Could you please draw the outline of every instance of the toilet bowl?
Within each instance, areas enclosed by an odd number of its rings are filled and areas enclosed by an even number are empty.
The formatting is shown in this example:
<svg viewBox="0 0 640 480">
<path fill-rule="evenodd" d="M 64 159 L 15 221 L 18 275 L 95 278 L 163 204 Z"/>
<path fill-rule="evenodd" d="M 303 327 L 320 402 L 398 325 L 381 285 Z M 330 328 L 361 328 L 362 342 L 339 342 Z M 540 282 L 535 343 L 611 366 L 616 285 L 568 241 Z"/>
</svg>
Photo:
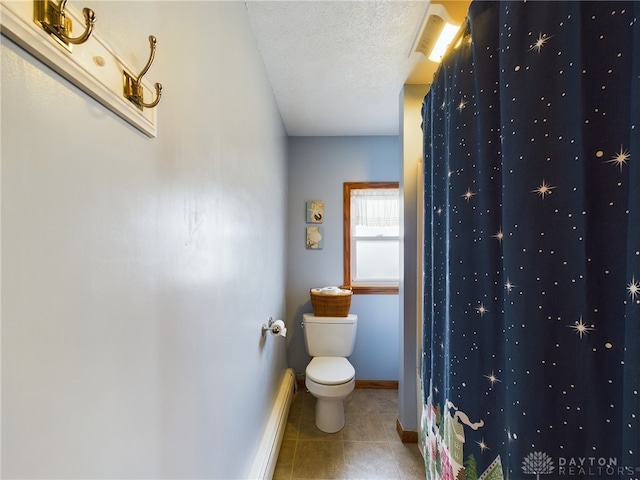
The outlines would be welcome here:
<svg viewBox="0 0 640 480">
<path fill-rule="evenodd" d="M 322 431 L 328 433 L 335 433 L 342 429 L 345 424 L 344 406 L 343 401 L 355 389 L 355 369 L 345 357 L 314 357 L 305 370 L 306 377 L 305 384 L 310 393 L 316 398 L 316 426 Z"/>
</svg>

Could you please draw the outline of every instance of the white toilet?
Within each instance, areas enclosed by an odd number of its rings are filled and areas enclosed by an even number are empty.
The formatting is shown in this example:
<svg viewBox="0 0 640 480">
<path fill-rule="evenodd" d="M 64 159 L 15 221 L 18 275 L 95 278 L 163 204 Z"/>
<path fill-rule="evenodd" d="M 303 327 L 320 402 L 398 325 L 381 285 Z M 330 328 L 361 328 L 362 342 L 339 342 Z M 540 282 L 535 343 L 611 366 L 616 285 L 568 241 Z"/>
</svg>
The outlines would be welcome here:
<svg viewBox="0 0 640 480">
<path fill-rule="evenodd" d="M 355 370 L 347 358 L 353 351 L 357 326 L 357 315 L 351 314 L 345 317 L 318 317 L 312 314 L 303 314 L 303 320 L 305 344 L 307 351 L 313 358 L 306 368 L 306 387 L 317 400 L 316 405 L 316 426 L 322 431 L 329 433 L 335 433 L 342 429 L 345 423 L 344 406 L 343 401 L 355 388 Z"/>
</svg>

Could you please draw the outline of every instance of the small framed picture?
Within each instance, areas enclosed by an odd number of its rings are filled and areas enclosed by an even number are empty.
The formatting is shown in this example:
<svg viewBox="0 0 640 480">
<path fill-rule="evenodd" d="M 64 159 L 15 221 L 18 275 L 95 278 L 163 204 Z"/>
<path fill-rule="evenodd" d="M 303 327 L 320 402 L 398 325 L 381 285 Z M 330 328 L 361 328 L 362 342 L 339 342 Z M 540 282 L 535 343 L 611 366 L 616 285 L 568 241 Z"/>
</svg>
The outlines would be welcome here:
<svg viewBox="0 0 640 480">
<path fill-rule="evenodd" d="M 307 226 L 306 229 L 306 249 L 317 249 L 319 250 L 323 248 L 323 227 L 319 226 Z"/>
<path fill-rule="evenodd" d="M 324 219 L 324 202 L 320 200 L 311 200 L 306 202 L 306 223 L 322 223 Z"/>
</svg>

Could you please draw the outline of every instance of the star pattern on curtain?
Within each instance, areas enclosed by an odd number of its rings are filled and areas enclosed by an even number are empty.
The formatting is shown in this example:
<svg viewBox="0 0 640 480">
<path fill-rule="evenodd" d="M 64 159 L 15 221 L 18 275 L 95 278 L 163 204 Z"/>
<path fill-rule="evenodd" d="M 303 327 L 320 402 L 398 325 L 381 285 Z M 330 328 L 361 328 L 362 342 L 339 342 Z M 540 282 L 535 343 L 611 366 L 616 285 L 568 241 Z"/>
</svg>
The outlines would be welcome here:
<svg viewBox="0 0 640 480">
<path fill-rule="evenodd" d="M 510 478 L 524 480 L 532 475 L 624 480 L 640 475 L 640 373 L 640 159 L 640 5 L 633 2 L 474 2 L 469 10 L 470 30 L 459 48 L 444 59 L 424 103 L 426 270 L 423 372 L 424 405 L 422 423 L 428 479 L 468 480 Z"/>
</svg>

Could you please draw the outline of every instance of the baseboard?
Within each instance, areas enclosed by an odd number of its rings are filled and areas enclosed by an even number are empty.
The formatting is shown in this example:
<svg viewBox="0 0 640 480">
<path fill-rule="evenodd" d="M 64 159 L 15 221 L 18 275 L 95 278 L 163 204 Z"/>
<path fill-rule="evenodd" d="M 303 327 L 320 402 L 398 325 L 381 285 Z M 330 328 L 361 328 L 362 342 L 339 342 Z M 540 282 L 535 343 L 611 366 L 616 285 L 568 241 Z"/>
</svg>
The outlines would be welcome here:
<svg viewBox="0 0 640 480">
<path fill-rule="evenodd" d="M 394 380 L 356 380 L 355 385 L 355 389 L 389 389 L 398 390 L 398 381 Z M 298 387 L 301 389 L 305 388 L 305 381 L 304 376 L 296 380 Z"/>
<path fill-rule="evenodd" d="M 398 381 L 392 380 L 356 380 L 355 388 L 368 389 L 398 389 Z"/>
<path fill-rule="evenodd" d="M 260 445 L 256 454 L 249 478 L 263 480 L 271 479 L 275 468 L 285 428 L 294 391 L 294 383 L 295 375 L 293 369 L 287 369 L 284 375 L 264 433 Z"/>
<path fill-rule="evenodd" d="M 397 420 L 396 424 L 397 432 L 400 438 L 403 443 L 418 443 L 418 431 L 404 430 L 399 420 Z"/>
</svg>

